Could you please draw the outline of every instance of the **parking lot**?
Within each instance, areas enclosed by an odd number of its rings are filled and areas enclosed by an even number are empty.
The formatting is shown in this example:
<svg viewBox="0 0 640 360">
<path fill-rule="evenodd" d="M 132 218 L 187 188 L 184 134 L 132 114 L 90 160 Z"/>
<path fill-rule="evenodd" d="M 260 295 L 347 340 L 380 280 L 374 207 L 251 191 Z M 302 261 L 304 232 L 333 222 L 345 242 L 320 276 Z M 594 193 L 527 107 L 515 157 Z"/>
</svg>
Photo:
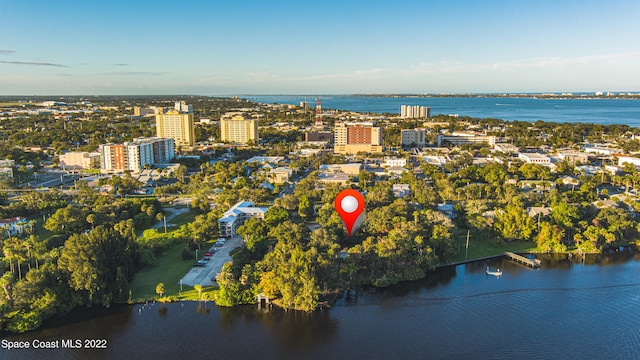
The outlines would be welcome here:
<svg viewBox="0 0 640 360">
<path fill-rule="evenodd" d="M 201 267 L 193 267 L 181 280 L 183 285 L 192 286 L 196 284 L 200 284 L 204 286 L 210 286 L 215 285 L 215 277 L 225 263 L 232 260 L 230 253 L 233 249 L 242 245 L 242 240 L 240 236 L 234 236 L 226 241 L 224 245 L 220 247 L 216 247 L 217 252 L 211 256 L 210 260 Z M 208 249 L 203 248 L 198 253 L 200 259 Z"/>
</svg>

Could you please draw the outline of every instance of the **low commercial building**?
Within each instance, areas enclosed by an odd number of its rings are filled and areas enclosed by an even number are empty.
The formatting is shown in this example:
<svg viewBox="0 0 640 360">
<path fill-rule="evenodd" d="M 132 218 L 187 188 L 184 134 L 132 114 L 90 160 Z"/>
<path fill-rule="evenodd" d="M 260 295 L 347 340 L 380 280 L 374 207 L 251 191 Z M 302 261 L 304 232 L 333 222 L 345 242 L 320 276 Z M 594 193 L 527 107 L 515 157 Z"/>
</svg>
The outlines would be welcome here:
<svg viewBox="0 0 640 360">
<path fill-rule="evenodd" d="M 346 164 L 326 164 L 320 165 L 319 170 L 325 173 L 342 173 L 353 176 L 357 176 L 362 169 L 363 169 L 363 165 L 359 163 L 350 163 Z"/>
<path fill-rule="evenodd" d="M 535 153 L 519 153 L 517 157 L 527 163 L 546 165 L 544 164 L 550 164 L 551 162 L 550 158 L 547 156 L 541 154 Z"/>
<path fill-rule="evenodd" d="M 519 148 L 514 145 L 507 143 L 496 143 L 494 146 L 494 150 L 508 154 L 515 154 L 519 152 Z"/>
<path fill-rule="evenodd" d="M 626 164 L 630 164 L 636 167 L 640 167 L 640 158 L 633 157 L 627 156 L 621 156 L 619 157 L 618 158 L 618 166 L 623 166 Z"/>
<path fill-rule="evenodd" d="M 436 142 L 438 147 L 443 146 L 443 144 L 448 143 L 455 145 L 485 143 L 493 147 L 496 143 L 496 136 L 482 134 L 469 132 L 454 132 L 452 133 L 443 133 L 436 135 Z"/>
<path fill-rule="evenodd" d="M 247 160 L 248 165 L 249 164 L 254 163 L 258 163 L 262 164 L 269 163 L 277 164 L 283 161 L 285 157 L 279 156 L 255 156 Z"/>
<path fill-rule="evenodd" d="M 352 178 L 348 175 L 343 173 L 322 173 L 318 174 L 318 179 L 317 181 L 321 183 L 333 183 L 346 185 L 350 183 L 351 179 Z"/>
<path fill-rule="evenodd" d="M 565 161 L 569 163 L 577 163 L 575 162 L 583 163 L 587 163 L 588 161 L 588 155 L 585 153 L 581 152 L 571 149 L 567 150 L 558 150 L 557 153 L 558 159 Z"/>
<path fill-rule="evenodd" d="M 407 159 L 403 158 L 387 157 L 384 158 L 384 163 L 381 165 L 384 167 L 405 167 L 407 164 Z"/>
<path fill-rule="evenodd" d="M 403 198 L 410 195 L 410 185 L 408 184 L 394 184 L 392 188 L 393 193 L 396 198 Z"/>
<path fill-rule="evenodd" d="M 99 169 L 100 167 L 100 153 L 94 152 L 93 153 L 87 152 L 69 152 L 62 154 L 59 158 L 59 165 L 60 169 L 70 171 L 78 170 Z"/>
<path fill-rule="evenodd" d="M 606 156 L 611 156 L 611 155 L 624 153 L 622 149 L 615 148 L 613 144 L 604 144 L 594 143 L 592 144 L 586 144 L 582 147 L 584 152 L 589 153 Z"/>
</svg>

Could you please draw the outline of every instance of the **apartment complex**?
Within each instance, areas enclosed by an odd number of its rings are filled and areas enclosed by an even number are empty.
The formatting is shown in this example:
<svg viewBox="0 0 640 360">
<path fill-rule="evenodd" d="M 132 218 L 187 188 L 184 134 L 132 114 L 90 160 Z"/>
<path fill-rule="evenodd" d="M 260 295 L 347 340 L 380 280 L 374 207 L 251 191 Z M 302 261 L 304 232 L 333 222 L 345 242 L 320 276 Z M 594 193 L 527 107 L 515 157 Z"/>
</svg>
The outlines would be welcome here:
<svg viewBox="0 0 640 360">
<path fill-rule="evenodd" d="M 258 131 L 258 119 L 246 119 L 241 115 L 236 115 L 230 118 L 223 118 L 220 120 L 221 132 L 221 141 L 224 142 L 246 144 L 250 142 L 257 142 L 259 138 Z"/>
<path fill-rule="evenodd" d="M 416 146 L 417 147 L 424 147 L 426 143 L 425 134 L 425 129 L 405 129 L 401 131 L 401 145 L 404 147 Z"/>
<path fill-rule="evenodd" d="M 184 101 L 175 102 L 175 108 L 167 111 L 163 109 L 158 109 L 156 116 L 156 135 L 160 138 L 169 138 L 174 140 L 176 146 L 193 146 L 195 142 L 194 123 L 193 110 L 191 105 L 187 105 Z"/>
<path fill-rule="evenodd" d="M 161 138 L 138 138 L 130 142 L 126 142 L 123 144 L 107 144 L 99 146 L 100 164 L 101 170 L 105 172 L 120 172 L 126 170 L 137 172 L 143 169 L 147 165 L 165 164 L 175 157 L 175 148 L 173 139 Z"/>
<path fill-rule="evenodd" d="M 336 123 L 334 130 L 334 152 L 342 154 L 355 154 L 359 152 L 376 153 L 382 152 L 382 131 L 380 127 L 375 127 L 373 123 Z"/>
<path fill-rule="evenodd" d="M 268 209 L 267 207 L 256 207 L 254 203 L 250 201 L 240 201 L 230 208 L 229 210 L 225 212 L 219 220 L 219 226 L 220 236 L 227 238 L 229 238 L 236 235 L 236 231 L 239 226 L 243 225 L 246 220 L 252 217 L 264 220 L 264 216 Z"/>
<path fill-rule="evenodd" d="M 424 106 L 401 105 L 400 113 L 402 118 L 429 118 L 431 115 L 431 111 L 430 107 Z"/>
</svg>

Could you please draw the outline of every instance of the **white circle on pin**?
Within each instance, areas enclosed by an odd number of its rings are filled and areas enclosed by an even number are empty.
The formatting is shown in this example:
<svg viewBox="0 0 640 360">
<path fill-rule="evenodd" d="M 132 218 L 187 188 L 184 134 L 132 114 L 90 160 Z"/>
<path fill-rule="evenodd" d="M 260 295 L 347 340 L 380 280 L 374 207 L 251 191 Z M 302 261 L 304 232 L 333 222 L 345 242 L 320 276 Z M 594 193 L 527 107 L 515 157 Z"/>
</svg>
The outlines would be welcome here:
<svg viewBox="0 0 640 360">
<path fill-rule="evenodd" d="M 342 210 L 348 213 L 352 213 L 356 211 L 358 208 L 358 200 L 353 196 L 345 196 L 341 201 L 341 206 Z"/>
</svg>

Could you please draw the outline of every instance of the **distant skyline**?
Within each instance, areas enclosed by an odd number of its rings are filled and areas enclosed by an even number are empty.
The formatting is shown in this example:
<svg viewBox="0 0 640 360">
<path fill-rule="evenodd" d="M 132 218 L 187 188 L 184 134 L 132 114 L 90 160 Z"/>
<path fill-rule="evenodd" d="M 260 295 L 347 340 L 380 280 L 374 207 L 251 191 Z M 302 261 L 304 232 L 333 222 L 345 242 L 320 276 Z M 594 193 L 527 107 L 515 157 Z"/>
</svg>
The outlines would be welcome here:
<svg viewBox="0 0 640 360">
<path fill-rule="evenodd" d="M 208 95 L 286 94 L 421 93 L 546 92 L 640 91 L 640 21 L 640 2 L 634 0 L 606 1 L 512 1 L 441 1 L 423 0 L 374 2 L 361 0 L 312 2 L 273 0 L 220 2 L 190 1 L 68 1 L 2 0 L 3 17 L 0 23 L 0 95 L 143 95 L 180 94 Z"/>
</svg>

